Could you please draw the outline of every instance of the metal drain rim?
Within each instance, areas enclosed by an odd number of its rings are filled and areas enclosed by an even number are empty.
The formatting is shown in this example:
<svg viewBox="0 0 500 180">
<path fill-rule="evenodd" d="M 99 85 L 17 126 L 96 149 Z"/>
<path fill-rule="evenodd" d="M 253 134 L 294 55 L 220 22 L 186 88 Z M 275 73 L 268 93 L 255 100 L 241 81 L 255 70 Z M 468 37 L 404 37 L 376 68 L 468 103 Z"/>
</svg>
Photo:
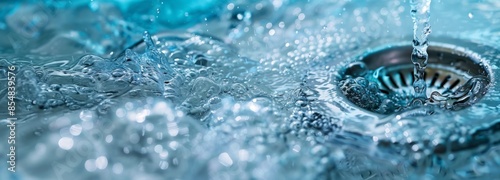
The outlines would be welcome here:
<svg viewBox="0 0 500 180">
<path fill-rule="evenodd" d="M 356 120 L 346 121 L 346 123 L 354 123 L 350 125 L 347 124 L 343 126 L 344 132 L 356 135 L 366 143 L 372 143 L 392 151 L 397 150 L 406 149 L 410 150 L 412 147 L 412 143 L 395 143 L 389 138 L 377 133 L 384 133 L 385 128 L 373 129 L 373 124 L 380 126 L 384 126 L 388 123 L 398 123 L 402 119 L 420 120 L 430 118 L 430 121 L 437 120 L 448 117 L 455 120 L 445 122 L 455 122 L 460 121 L 466 128 L 467 134 L 460 134 L 451 130 L 451 134 L 463 135 L 468 141 L 461 142 L 451 139 L 446 139 L 442 144 L 446 146 L 436 145 L 431 147 L 435 154 L 442 155 L 450 153 L 466 152 L 483 152 L 492 146 L 500 144 L 499 138 L 496 138 L 500 131 L 499 121 L 491 121 L 494 119 L 500 117 L 496 114 L 481 114 L 476 111 L 485 108 L 493 108 L 498 107 L 498 95 L 490 94 L 482 98 L 479 105 L 458 111 L 449 112 L 441 111 L 431 115 L 425 113 L 434 110 L 430 107 L 426 107 L 390 114 L 382 114 L 370 111 L 360 107 L 352 102 L 337 88 L 333 93 L 340 98 L 338 102 L 344 108 L 356 117 L 362 117 L 363 121 Z M 465 40 L 444 36 L 432 37 L 431 46 L 438 46 L 443 48 L 454 49 L 458 52 L 471 55 L 477 63 L 484 67 L 485 71 L 488 75 L 489 83 L 487 89 L 493 92 L 498 92 L 500 87 L 498 87 L 500 76 L 497 72 L 500 61 L 500 47 L 494 46 L 471 40 Z M 398 39 L 390 39 L 372 43 L 369 47 L 376 47 L 363 52 L 358 51 L 356 56 L 347 61 L 342 62 L 338 68 L 335 75 L 337 83 L 346 77 L 342 68 L 359 61 L 370 53 L 374 53 L 387 48 L 402 46 L 412 46 L 408 41 L 402 42 Z M 361 124 L 367 124 L 368 130 L 364 129 Z M 371 130 L 382 130 L 379 132 L 375 132 Z M 381 137 L 376 140 L 373 137 Z"/>
<path fill-rule="evenodd" d="M 447 43 L 443 43 L 438 41 L 431 44 L 428 49 L 429 55 L 429 61 L 426 72 L 431 71 L 431 73 L 426 74 L 426 82 L 429 88 L 427 92 L 428 96 L 433 90 L 442 93 L 448 89 L 455 91 L 463 85 L 469 79 L 473 76 L 482 76 L 486 78 L 486 84 L 485 91 L 486 93 L 494 81 L 494 76 L 490 67 L 481 56 L 482 51 L 478 45 L 470 42 L 465 42 L 460 40 L 450 39 L 458 45 Z M 413 65 L 410 58 L 412 47 L 409 43 L 395 43 L 386 45 L 371 49 L 354 58 L 354 62 L 363 62 L 367 69 L 373 70 L 381 66 L 387 66 L 386 72 L 393 72 L 396 68 L 396 71 L 403 69 L 410 71 L 403 74 L 399 73 L 399 80 L 395 82 L 394 79 L 387 78 L 386 76 L 380 76 L 386 79 L 379 79 L 378 86 L 383 91 L 380 82 L 384 82 L 386 86 L 386 93 L 391 93 L 387 89 L 398 91 L 397 93 L 404 94 L 404 93 L 411 94 L 413 90 L 412 84 L 413 80 Z M 338 88 L 338 94 L 342 96 L 352 109 L 360 110 L 363 112 L 379 116 L 389 114 L 382 114 L 363 108 L 351 101 Z M 345 78 L 348 74 L 349 68 L 343 70 L 340 75 L 340 80 Z M 472 105 L 468 105 L 454 110 L 460 110 Z M 447 73 L 437 75 L 439 77 L 433 77 L 438 73 L 443 72 Z M 482 94 L 478 98 L 479 101 L 486 94 Z M 403 53 L 404 58 L 400 58 Z"/>
</svg>

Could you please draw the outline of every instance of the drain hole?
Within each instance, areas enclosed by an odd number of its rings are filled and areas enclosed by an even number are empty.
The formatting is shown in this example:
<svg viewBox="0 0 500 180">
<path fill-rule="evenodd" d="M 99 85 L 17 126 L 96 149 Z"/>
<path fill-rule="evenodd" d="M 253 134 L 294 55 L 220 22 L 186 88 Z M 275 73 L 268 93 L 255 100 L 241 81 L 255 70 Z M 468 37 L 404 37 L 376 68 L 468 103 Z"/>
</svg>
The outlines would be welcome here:
<svg viewBox="0 0 500 180">
<path fill-rule="evenodd" d="M 399 71 L 398 73 L 401 80 L 403 86 L 408 86 L 407 82 L 405 80 L 405 76 L 404 78 L 403 72 Z"/>
<path fill-rule="evenodd" d="M 388 87 L 388 86 L 382 78 L 383 77 L 379 76 L 378 79 L 379 84 L 382 85 L 382 89 L 381 87 L 380 90 L 387 92 L 388 95 L 389 91 L 391 88 Z"/>
<path fill-rule="evenodd" d="M 432 80 L 431 81 L 430 85 L 428 86 L 433 87 L 439 76 L 440 76 L 439 73 L 436 72 L 434 75 Z"/>
<path fill-rule="evenodd" d="M 384 94 L 388 94 L 391 93 L 387 90 L 381 89 L 380 91 Z"/>
<path fill-rule="evenodd" d="M 388 114 L 400 111 L 406 109 L 414 98 L 414 90 L 412 85 L 414 80 L 413 71 L 414 66 L 410 59 L 412 50 L 412 46 L 388 46 L 389 48 L 371 51 L 360 58 L 355 58 L 362 60 L 355 63 L 363 63 L 366 68 L 366 73 L 361 73 L 357 76 L 348 72 L 354 72 L 354 69 L 346 68 L 344 72 L 348 73 L 341 76 L 340 83 L 341 89 L 346 98 L 356 105 L 370 111 L 382 114 Z M 428 63 L 425 73 L 425 82 L 428 86 L 426 93 L 427 97 L 432 98 L 427 101 L 433 103 L 441 107 L 443 103 L 446 105 L 445 109 L 454 110 L 459 110 L 468 107 L 476 102 L 486 94 L 486 91 L 491 80 L 488 67 L 483 64 L 476 54 L 470 54 L 473 52 L 458 52 L 461 48 L 442 46 L 429 46 L 428 51 L 429 56 Z M 365 78 L 365 81 L 372 79 L 373 75 L 377 77 L 373 82 L 366 83 L 363 81 L 356 82 L 343 80 L 351 78 Z M 468 82 L 476 77 L 485 77 L 481 84 L 476 86 L 475 83 Z M 384 67 L 384 71 L 378 71 L 376 70 Z M 349 82 L 352 84 L 347 84 L 342 82 Z M 431 97 L 433 92 L 437 93 Z"/>
<path fill-rule="evenodd" d="M 449 88 L 449 90 L 453 90 L 460 82 L 460 80 L 456 80 Z"/>
<path fill-rule="evenodd" d="M 442 89 L 445 85 L 445 84 L 449 83 L 448 82 L 451 78 L 451 76 L 449 75 L 445 77 L 445 78 L 439 87 L 439 89 Z"/>
<path fill-rule="evenodd" d="M 391 75 L 390 74 L 389 79 L 392 84 L 394 88 L 399 88 L 398 84 L 396 82 L 396 80 L 395 80 L 393 75 Z"/>
</svg>

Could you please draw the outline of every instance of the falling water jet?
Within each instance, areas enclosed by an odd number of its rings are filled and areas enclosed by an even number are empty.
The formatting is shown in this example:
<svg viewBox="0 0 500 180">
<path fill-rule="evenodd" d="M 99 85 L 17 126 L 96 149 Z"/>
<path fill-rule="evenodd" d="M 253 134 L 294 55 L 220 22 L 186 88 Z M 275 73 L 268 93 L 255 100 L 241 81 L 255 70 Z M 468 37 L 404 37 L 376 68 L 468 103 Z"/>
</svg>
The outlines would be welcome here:
<svg viewBox="0 0 500 180">
<path fill-rule="evenodd" d="M 431 28 L 429 23 L 430 13 L 430 8 L 431 0 L 411 0 L 411 13 L 413 21 L 413 51 L 411 56 L 411 60 L 414 65 L 414 80 L 413 85 L 415 92 L 415 98 L 422 100 L 422 99 L 426 99 L 426 90 L 427 88 L 425 82 L 425 69 L 427 65 L 428 59 L 427 46 L 428 48 L 428 42 L 427 38 L 431 31 Z"/>
</svg>

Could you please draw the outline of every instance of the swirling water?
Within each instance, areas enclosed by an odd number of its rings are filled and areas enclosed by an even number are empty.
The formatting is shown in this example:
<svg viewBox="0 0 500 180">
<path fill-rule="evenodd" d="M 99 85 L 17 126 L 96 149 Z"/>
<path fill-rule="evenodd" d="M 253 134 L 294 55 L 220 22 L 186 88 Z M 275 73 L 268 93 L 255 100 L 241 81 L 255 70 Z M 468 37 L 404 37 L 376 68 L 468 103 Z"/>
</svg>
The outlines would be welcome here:
<svg viewBox="0 0 500 180">
<path fill-rule="evenodd" d="M 0 164 L 0 179 L 112 179 L 408 179 L 461 179 L 498 177 L 499 157 L 498 136 L 500 93 L 497 84 L 500 22 L 498 18 L 500 5 L 494 1 L 433 1 L 434 35 L 467 40 L 485 48 L 481 56 L 492 70 L 495 77 L 487 95 L 476 105 L 458 112 L 436 109 L 434 114 L 425 116 L 427 106 L 384 116 L 370 114 L 347 102 L 338 86 L 341 69 L 352 62 L 355 55 L 387 43 L 408 41 L 407 35 L 411 35 L 411 19 L 407 4 L 399 1 L 264 1 L 234 1 L 208 5 L 220 7 L 215 16 L 204 16 L 207 20 L 194 20 L 180 29 L 172 30 L 171 25 L 182 21 L 170 21 L 145 34 L 143 24 L 133 24 L 142 16 L 126 17 L 123 8 L 103 3 L 90 6 L 55 8 L 50 11 L 28 11 L 48 14 L 52 19 L 78 13 L 100 17 L 79 24 L 66 20 L 67 26 L 56 27 L 54 20 L 33 27 L 39 29 L 31 38 L 37 43 L 30 44 L 1 42 L 1 83 L 6 84 L 5 66 L 17 65 L 17 136 L 17 170 L 15 174 L 6 171 L 7 163 Z M 385 101 L 363 93 L 358 98 L 371 102 Z M 102 31 L 84 30 L 85 25 L 101 24 Z M 357 79 L 345 83 L 361 87 L 370 82 Z M 1 108 L 6 110 L 6 91 L 1 90 Z M 8 135 L 2 119 L 0 138 L 7 139 Z M 12 33 L 11 37 L 19 37 L 14 28 L 7 27 L 1 30 Z M 9 146 L 2 141 L 0 148 L 2 154 Z M 205 7 L 185 6 L 189 9 L 211 9 Z M 112 12 L 116 12 L 115 16 L 103 16 Z"/>
</svg>

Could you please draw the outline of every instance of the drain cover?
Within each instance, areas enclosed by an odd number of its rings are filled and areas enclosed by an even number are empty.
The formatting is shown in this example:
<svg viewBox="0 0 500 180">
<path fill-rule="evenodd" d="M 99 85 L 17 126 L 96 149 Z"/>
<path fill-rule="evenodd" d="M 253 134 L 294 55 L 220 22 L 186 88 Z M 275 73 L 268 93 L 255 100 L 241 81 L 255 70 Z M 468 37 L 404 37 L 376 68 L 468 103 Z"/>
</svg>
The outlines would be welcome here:
<svg viewBox="0 0 500 180">
<path fill-rule="evenodd" d="M 340 88 L 343 94 L 352 102 L 358 106 L 370 111 L 378 113 L 387 114 L 402 110 L 412 102 L 414 94 L 414 90 L 412 85 L 414 80 L 413 73 L 414 66 L 410 59 L 413 48 L 409 45 L 396 45 L 378 49 L 367 53 L 360 57 L 360 60 L 349 65 L 343 73 Z M 426 93 L 429 98 L 428 102 L 438 104 L 451 110 L 459 110 L 469 106 L 480 100 L 484 96 L 491 81 L 491 77 L 489 69 L 481 59 L 479 55 L 457 46 L 441 45 L 429 46 L 428 51 L 429 56 L 428 63 L 425 73 L 425 81 L 427 85 L 427 89 Z M 349 85 L 369 84 L 371 85 L 365 85 L 365 90 L 354 89 Z M 387 106 L 393 106 L 389 109 Z M 369 93 L 376 93 L 376 95 Z"/>
</svg>

